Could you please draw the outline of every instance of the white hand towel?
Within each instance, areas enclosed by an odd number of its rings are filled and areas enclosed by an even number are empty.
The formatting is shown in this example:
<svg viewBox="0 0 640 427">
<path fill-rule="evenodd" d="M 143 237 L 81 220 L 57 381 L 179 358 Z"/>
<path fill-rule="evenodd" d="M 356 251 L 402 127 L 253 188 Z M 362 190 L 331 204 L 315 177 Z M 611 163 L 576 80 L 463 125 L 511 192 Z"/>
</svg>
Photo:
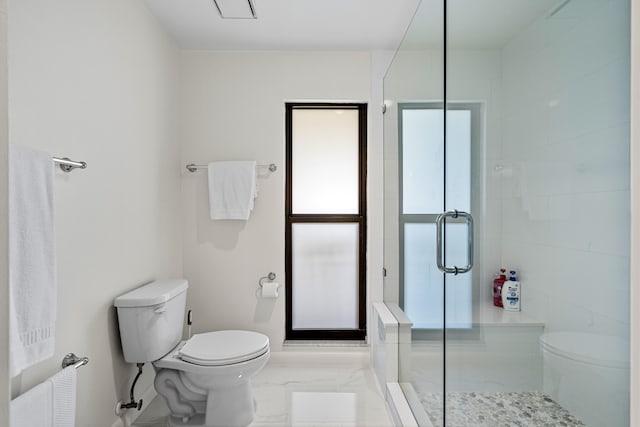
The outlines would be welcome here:
<svg viewBox="0 0 640 427">
<path fill-rule="evenodd" d="M 228 161 L 226 162 L 213 162 L 208 164 L 208 174 L 210 209 L 210 216 L 212 220 L 231 219 L 248 220 L 253 207 L 256 194 L 256 161 Z"/>
<path fill-rule="evenodd" d="M 48 154 L 10 145 L 9 150 L 9 274 L 10 290 L 9 294 L 10 336 L 10 375 L 15 376 L 27 367 L 53 356 L 54 352 L 54 343 L 57 295 L 55 261 L 53 206 L 53 175 L 52 158 Z"/>
<path fill-rule="evenodd" d="M 72 366 L 66 368 L 32 389 L 12 400 L 10 410 L 10 427 L 75 427 L 76 394 L 77 376 L 76 369 Z"/>
</svg>

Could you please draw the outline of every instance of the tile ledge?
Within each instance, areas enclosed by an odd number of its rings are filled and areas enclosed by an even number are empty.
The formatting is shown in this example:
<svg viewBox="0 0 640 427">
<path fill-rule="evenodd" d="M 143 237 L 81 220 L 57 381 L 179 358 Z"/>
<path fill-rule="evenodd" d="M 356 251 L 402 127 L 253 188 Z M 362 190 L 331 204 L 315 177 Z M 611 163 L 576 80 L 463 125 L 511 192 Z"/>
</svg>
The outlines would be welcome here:
<svg viewBox="0 0 640 427">
<path fill-rule="evenodd" d="M 283 344 L 283 351 L 289 351 L 304 350 L 302 351 L 315 350 L 342 351 L 368 351 L 369 347 L 366 341 L 354 340 L 334 340 L 286 340 Z"/>
</svg>

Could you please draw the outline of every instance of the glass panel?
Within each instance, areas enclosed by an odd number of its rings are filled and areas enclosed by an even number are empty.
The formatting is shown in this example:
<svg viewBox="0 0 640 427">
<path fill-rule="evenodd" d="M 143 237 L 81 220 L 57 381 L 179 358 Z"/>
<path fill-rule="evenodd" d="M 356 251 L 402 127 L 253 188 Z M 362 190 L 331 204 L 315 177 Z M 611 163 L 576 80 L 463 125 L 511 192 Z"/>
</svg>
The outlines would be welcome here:
<svg viewBox="0 0 640 427">
<path fill-rule="evenodd" d="M 358 189 L 359 179 L 359 154 L 358 111 L 349 109 L 293 109 L 292 114 L 292 151 L 293 177 L 292 214 L 357 214 L 359 205 Z"/>
<path fill-rule="evenodd" d="M 618 304 L 629 296 L 629 133 L 629 1 L 537 0 L 498 3 L 484 0 L 447 0 L 447 122 L 452 124 L 460 102 L 479 101 L 483 107 L 481 138 L 474 140 L 470 159 L 473 188 L 471 206 L 475 218 L 477 253 L 484 256 L 473 270 L 478 297 L 473 303 L 477 313 L 470 333 L 464 336 L 447 315 L 445 417 L 447 425 L 461 426 L 482 416 L 485 425 L 546 425 L 551 418 L 561 419 L 569 425 L 629 426 L 628 346 L 629 311 Z M 492 276 L 503 266 L 516 272 L 520 287 L 520 311 L 506 311 L 492 304 Z M 457 299 L 453 276 L 446 275 L 445 300 Z M 532 409 L 527 414 L 497 415 L 502 409 L 519 405 Z M 447 162 L 457 128 L 447 127 Z M 614 359 L 621 370 L 603 368 Z M 596 355 L 599 361 L 589 365 L 583 361 Z M 447 187 L 448 208 L 453 189 Z M 502 407 L 489 403 L 499 398 Z M 447 245 L 452 244 L 448 230 Z"/>
<path fill-rule="evenodd" d="M 293 254 L 292 277 L 294 286 L 292 296 L 293 305 L 292 322 L 292 329 L 356 329 L 358 325 L 358 285 L 359 281 L 358 262 L 358 237 L 359 225 L 352 223 L 329 224 L 321 223 L 293 223 L 292 228 L 292 249 Z"/>
<path fill-rule="evenodd" d="M 399 364 L 411 367 L 397 373 L 420 425 L 465 427 L 479 425 L 549 425 L 561 420 L 568 425 L 629 426 L 629 308 L 623 303 L 629 296 L 629 32 L 630 1 L 530 0 L 500 2 L 477 0 L 423 0 L 385 77 L 384 157 L 385 163 L 385 302 L 391 306 L 403 300 L 410 317 L 422 320 L 432 268 L 425 259 L 433 249 L 431 224 L 402 223 L 402 213 L 430 214 L 420 196 L 429 193 L 428 171 L 418 169 L 427 163 L 416 161 L 404 175 L 397 167 L 427 154 L 420 150 L 404 159 L 397 142 L 402 136 L 398 104 L 443 102 L 443 5 L 447 5 L 447 63 L 446 208 L 465 210 L 474 214 L 476 263 L 472 275 L 447 275 L 444 282 L 447 318 L 446 350 L 437 333 L 420 335 L 414 332 L 411 346 L 399 344 Z M 521 289 L 521 312 L 509 312 L 493 305 L 492 276 L 503 266 L 517 271 Z M 465 226 L 447 224 L 447 262 L 466 263 Z M 551 353 L 539 343 L 548 341 L 575 355 L 588 358 L 598 354 L 599 362 L 587 364 Z M 460 104 L 480 104 L 480 123 L 470 122 L 471 133 L 462 130 L 468 124 L 459 109 Z M 471 320 L 459 312 L 458 302 L 475 308 Z M 467 166 L 449 164 L 455 158 Z M 471 141 L 456 136 L 472 134 Z M 397 198 L 402 185 L 404 200 Z M 408 285 L 402 294 L 401 279 Z M 531 408 L 525 414 L 514 409 Z M 399 277 L 404 265 L 406 278 Z"/>
<path fill-rule="evenodd" d="M 411 214 L 438 213 L 442 211 L 444 196 L 444 136 L 443 127 L 444 113 L 442 109 L 415 109 L 402 109 L 401 125 L 402 129 L 401 139 L 402 147 L 402 192 L 403 214 Z"/>
<path fill-rule="evenodd" d="M 397 357 L 399 367 L 397 378 L 421 425 L 443 426 L 443 422 L 427 413 L 421 404 L 425 401 L 440 401 L 441 409 L 444 374 L 443 313 L 443 276 L 435 266 L 435 226 L 427 216 L 444 211 L 442 147 L 424 146 L 410 142 L 408 147 L 400 149 L 403 129 L 400 125 L 404 111 L 409 111 L 411 107 L 430 105 L 429 112 L 410 112 L 408 120 L 417 126 L 416 134 L 431 135 L 431 142 L 438 139 L 442 145 L 443 113 L 434 111 L 433 105 L 442 109 L 444 93 L 443 66 L 444 62 L 443 35 L 444 0 L 422 0 L 400 47 L 396 53 L 384 79 L 384 102 L 386 109 L 384 117 L 384 263 L 386 270 L 384 281 L 384 301 L 394 312 L 402 309 L 411 313 L 406 316 L 398 316 L 403 322 L 407 316 L 414 326 L 411 332 L 412 342 L 408 343 L 401 338 L 397 355 L 387 356 L 387 363 Z M 432 127 L 426 130 L 420 120 L 411 120 L 411 114 L 431 115 Z M 406 325 L 400 325 L 399 337 L 405 336 Z M 425 218 L 402 218 L 403 215 L 425 215 Z M 375 356 L 375 329 L 370 335 Z M 399 168 L 403 161 L 408 169 L 403 173 Z M 383 352 L 388 352 L 388 343 L 382 342 Z M 422 223 L 408 222 L 423 219 Z M 419 330 L 416 325 L 428 328 Z M 430 158 L 435 152 L 437 159 Z M 389 381 L 390 374 L 384 380 Z"/>
</svg>

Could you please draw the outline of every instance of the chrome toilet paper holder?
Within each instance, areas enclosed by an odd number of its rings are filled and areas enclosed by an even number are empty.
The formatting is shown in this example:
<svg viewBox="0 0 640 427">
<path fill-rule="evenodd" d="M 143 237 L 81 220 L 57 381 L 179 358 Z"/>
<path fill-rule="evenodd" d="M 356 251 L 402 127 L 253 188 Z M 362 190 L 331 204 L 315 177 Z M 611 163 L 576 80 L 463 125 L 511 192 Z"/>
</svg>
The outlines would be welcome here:
<svg viewBox="0 0 640 427">
<path fill-rule="evenodd" d="M 260 278 L 258 283 L 261 289 L 263 287 L 263 283 L 265 280 L 274 281 L 276 278 L 276 274 L 272 272 L 269 272 L 268 275 Z"/>
</svg>

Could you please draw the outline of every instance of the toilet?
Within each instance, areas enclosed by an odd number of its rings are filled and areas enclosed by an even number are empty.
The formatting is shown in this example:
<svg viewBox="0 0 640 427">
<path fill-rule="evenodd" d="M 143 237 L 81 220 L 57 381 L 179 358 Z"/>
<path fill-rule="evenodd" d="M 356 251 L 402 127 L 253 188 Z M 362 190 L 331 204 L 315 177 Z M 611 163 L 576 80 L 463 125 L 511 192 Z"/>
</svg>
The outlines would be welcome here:
<svg viewBox="0 0 640 427">
<path fill-rule="evenodd" d="M 183 279 L 156 280 L 116 298 L 113 304 L 117 309 L 121 340 L 125 360 L 130 363 L 142 363 L 151 362 L 156 372 L 154 384 L 156 391 L 165 398 L 170 411 L 169 425 L 173 427 L 199 426 L 208 427 L 225 427 L 246 426 L 254 420 L 255 408 L 250 378 L 262 369 L 270 357 L 269 339 L 265 335 L 255 332 L 239 330 L 226 330 L 196 334 L 187 340 L 182 340 L 188 282 Z"/>
<path fill-rule="evenodd" d="M 588 426 L 622 426 L 629 425 L 629 342 L 618 337 L 591 333 L 575 332 L 549 332 L 541 335 L 540 343 L 544 364 L 544 391 L 563 407 L 568 410 Z"/>
</svg>

